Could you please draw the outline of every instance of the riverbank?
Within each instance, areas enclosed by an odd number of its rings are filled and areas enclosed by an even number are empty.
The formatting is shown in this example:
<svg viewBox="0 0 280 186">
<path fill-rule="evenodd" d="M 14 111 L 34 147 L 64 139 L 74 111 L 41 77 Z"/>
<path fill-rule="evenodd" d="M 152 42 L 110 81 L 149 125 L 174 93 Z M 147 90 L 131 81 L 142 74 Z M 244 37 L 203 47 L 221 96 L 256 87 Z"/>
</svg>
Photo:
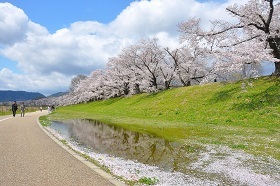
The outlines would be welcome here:
<svg viewBox="0 0 280 186">
<path fill-rule="evenodd" d="M 232 149 L 241 150 L 253 155 L 270 157 L 280 160 L 280 128 L 279 124 L 280 114 L 280 79 L 275 77 L 263 77 L 258 79 L 253 79 L 231 83 L 216 83 L 199 86 L 176 88 L 169 90 L 151 94 L 143 94 L 88 103 L 63 107 L 59 108 L 51 114 L 47 116 L 47 120 L 61 120 L 78 118 L 81 119 L 96 119 L 106 123 L 118 125 L 130 130 L 147 133 L 151 133 L 164 138 L 171 140 L 196 144 L 200 144 L 221 145 Z"/>
<path fill-rule="evenodd" d="M 69 120 L 62 122 L 54 122 L 49 126 L 45 128 L 61 141 L 73 150 L 94 164 L 130 185 L 172 185 L 176 186 L 187 185 L 257 185 L 261 186 L 265 185 L 276 186 L 280 181 L 280 161 L 267 157 L 258 157 L 248 154 L 241 150 L 232 149 L 219 145 L 212 145 L 180 143 L 170 141 L 150 135 L 130 131 L 113 125 L 109 125 L 91 120 Z"/>
</svg>

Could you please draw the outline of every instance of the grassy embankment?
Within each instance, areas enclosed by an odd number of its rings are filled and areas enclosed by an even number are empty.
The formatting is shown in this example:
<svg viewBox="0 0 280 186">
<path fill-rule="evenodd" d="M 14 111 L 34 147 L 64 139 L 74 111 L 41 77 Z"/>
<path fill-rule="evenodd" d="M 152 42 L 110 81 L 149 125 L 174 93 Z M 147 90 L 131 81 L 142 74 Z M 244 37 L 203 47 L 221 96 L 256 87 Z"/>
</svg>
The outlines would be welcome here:
<svg viewBox="0 0 280 186">
<path fill-rule="evenodd" d="M 134 131 L 147 132 L 172 140 L 181 141 L 190 144 L 211 144 L 226 145 L 232 148 L 245 150 L 246 152 L 257 155 L 268 155 L 280 160 L 280 78 L 272 77 L 262 77 L 264 78 L 254 79 L 232 83 L 214 83 L 201 86 L 196 86 L 177 88 L 152 94 L 145 94 L 135 95 L 130 97 L 118 98 L 58 108 L 55 112 L 47 116 L 49 120 L 61 120 L 73 118 L 96 119 L 108 123 L 119 125 Z M 242 88 L 242 83 L 246 84 L 246 88 Z M 252 85 L 248 84 L 249 80 Z"/>
</svg>

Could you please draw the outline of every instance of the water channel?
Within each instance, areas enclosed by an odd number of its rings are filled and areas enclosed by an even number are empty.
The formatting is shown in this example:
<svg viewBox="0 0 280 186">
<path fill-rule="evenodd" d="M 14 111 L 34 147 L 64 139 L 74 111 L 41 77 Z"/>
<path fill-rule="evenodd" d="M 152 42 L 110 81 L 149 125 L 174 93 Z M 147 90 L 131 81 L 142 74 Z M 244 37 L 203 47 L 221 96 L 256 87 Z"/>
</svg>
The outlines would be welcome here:
<svg viewBox="0 0 280 186">
<path fill-rule="evenodd" d="M 117 126 L 104 124 L 98 121 L 88 120 L 73 120 L 75 121 L 55 122 L 52 123 L 52 128 L 60 132 L 65 138 L 73 140 L 86 147 L 91 149 L 96 152 L 110 155 L 111 156 L 120 157 L 155 166 L 167 171 L 178 171 L 183 173 L 187 173 L 188 164 L 196 158 L 197 151 L 194 147 L 160 138 L 150 134 L 146 134 L 130 131 Z"/>
<path fill-rule="evenodd" d="M 81 146 L 86 148 L 93 152 L 108 155 L 111 157 L 119 157 L 125 160 L 140 163 L 144 165 L 156 167 L 161 171 L 157 174 L 157 170 L 150 167 L 151 171 L 146 174 L 148 175 L 155 174 L 160 179 L 163 185 L 234 185 L 238 184 L 245 185 L 277 185 L 280 181 L 280 162 L 272 159 L 259 159 L 251 155 L 224 147 L 201 146 L 175 142 L 160 138 L 151 134 L 147 134 L 130 131 L 114 125 L 109 125 L 93 120 L 70 120 L 61 122 L 53 121 L 50 128 L 58 132 L 65 140 L 74 142 Z M 140 173 L 140 169 L 145 170 L 149 168 L 139 168 L 139 164 L 134 169 L 131 163 L 122 162 L 117 170 L 136 172 Z M 108 162 L 112 162 L 111 158 Z M 129 174 L 127 172 L 123 175 Z"/>
</svg>

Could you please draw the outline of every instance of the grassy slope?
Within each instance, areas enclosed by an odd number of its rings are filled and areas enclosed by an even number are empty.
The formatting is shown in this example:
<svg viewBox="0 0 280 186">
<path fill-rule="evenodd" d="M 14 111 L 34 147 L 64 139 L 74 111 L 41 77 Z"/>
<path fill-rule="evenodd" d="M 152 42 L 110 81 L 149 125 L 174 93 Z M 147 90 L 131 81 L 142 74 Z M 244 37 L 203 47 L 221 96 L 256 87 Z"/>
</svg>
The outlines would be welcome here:
<svg viewBox="0 0 280 186">
<path fill-rule="evenodd" d="M 253 86 L 249 86 L 247 81 L 226 84 L 216 83 L 200 86 L 196 86 L 177 88 L 153 94 L 142 94 L 124 98 L 118 98 L 95 102 L 70 106 L 66 107 L 62 107 L 50 115 L 50 119 L 88 118 L 100 120 L 109 123 L 117 124 L 135 131 L 149 132 L 168 139 L 175 140 L 180 140 L 189 143 L 218 144 L 227 145 L 233 148 L 239 148 L 253 154 L 264 155 L 269 155 L 279 160 L 280 154 L 280 78 L 271 78 L 266 77 L 256 80 L 254 79 L 250 80 Z M 241 88 L 241 82 L 246 82 L 246 89 Z"/>
</svg>

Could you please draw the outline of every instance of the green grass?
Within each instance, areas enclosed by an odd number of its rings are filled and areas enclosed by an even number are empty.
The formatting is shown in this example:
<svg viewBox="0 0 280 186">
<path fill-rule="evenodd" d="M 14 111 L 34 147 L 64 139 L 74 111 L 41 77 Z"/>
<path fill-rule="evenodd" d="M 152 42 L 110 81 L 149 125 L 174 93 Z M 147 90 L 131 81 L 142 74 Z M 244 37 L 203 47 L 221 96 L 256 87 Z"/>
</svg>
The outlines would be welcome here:
<svg viewBox="0 0 280 186">
<path fill-rule="evenodd" d="M 139 179 L 139 183 L 147 185 L 154 185 L 159 181 L 155 178 L 143 177 Z"/>
<path fill-rule="evenodd" d="M 176 88 L 152 94 L 141 94 L 128 97 L 110 99 L 106 100 L 64 107 L 60 107 L 54 112 L 48 116 L 50 120 L 61 120 L 74 118 L 89 119 L 96 119 L 104 122 L 121 126 L 128 129 L 141 132 L 152 133 L 158 136 L 171 140 L 196 143 L 226 145 L 232 148 L 241 149 L 249 153 L 257 155 L 267 155 L 280 160 L 280 89 L 280 77 L 263 77 L 258 79 L 253 79 L 231 83 L 216 83 L 199 86 Z M 241 87 L 245 81 L 246 89 Z M 247 83 L 250 82 L 252 86 Z"/>
<path fill-rule="evenodd" d="M 40 122 L 42 126 L 47 127 L 45 126 L 50 126 L 50 122 L 49 117 L 48 115 L 43 115 L 45 116 L 40 116 L 39 118 L 39 122 Z"/>
<path fill-rule="evenodd" d="M 0 106 L 0 116 L 8 115 L 12 115 L 11 106 Z M 32 112 L 39 110 L 39 108 L 37 107 L 26 107 L 25 113 Z M 20 114 L 20 103 L 18 106 L 18 110 L 17 110 L 16 114 Z"/>
</svg>

